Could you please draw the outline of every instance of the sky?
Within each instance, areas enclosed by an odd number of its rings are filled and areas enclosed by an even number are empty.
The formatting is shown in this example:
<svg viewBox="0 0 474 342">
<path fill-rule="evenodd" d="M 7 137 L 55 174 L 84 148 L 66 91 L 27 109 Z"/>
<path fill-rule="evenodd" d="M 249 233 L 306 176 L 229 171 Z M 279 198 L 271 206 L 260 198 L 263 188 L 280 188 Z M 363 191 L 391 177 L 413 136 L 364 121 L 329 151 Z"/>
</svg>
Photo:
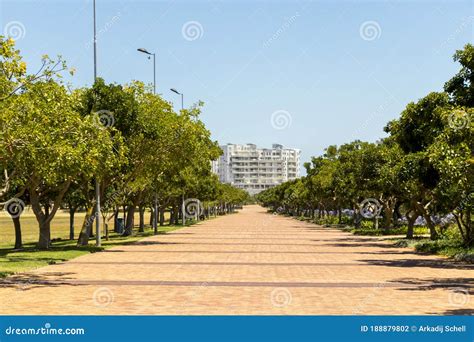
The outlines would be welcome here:
<svg viewBox="0 0 474 342">
<path fill-rule="evenodd" d="M 98 74 L 108 82 L 127 83 L 137 79 L 150 84 L 153 80 L 153 64 L 137 48 L 143 48 L 156 53 L 157 92 L 180 109 L 180 98 L 168 89 L 175 88 L 183 93 L 185 107 L 204 100 L 202 119 L 220 144 L 233 143 L 254 143 L 262 147 L 269 147 L 274 143 L 301 149 L 303 162 L 323 153 L 327 146 L 356 140 L 375 141 L 385 136 L 383 129 L 387 122 L 397 118 L 407 103 L 417 100 L 432 91 L 441 91 L 445 82 L 453 76 L 460 67 L 452 59 L 455 50 L 474 40 L 474 1 L 189 1 L 125 1 L 97 0 Z M 4 34 L 15 38 L 31 73 L 39 68 L 41 55 L 62 56 L 76 71 L 75 76 L 65 78 L 74 87 L 90 86 L 93 81 L 93 0 L 14 0 L 0 0 L 0 28 Z"/>
</svg>

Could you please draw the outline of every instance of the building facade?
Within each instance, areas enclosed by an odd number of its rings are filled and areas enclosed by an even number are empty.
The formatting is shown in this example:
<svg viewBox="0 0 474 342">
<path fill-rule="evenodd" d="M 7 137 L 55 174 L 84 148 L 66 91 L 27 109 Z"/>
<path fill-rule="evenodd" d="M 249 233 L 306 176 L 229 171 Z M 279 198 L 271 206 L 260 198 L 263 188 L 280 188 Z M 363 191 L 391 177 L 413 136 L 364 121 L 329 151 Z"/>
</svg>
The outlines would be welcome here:
<svg viewBox="0 0 474 342">
<path fill-rule="evenodd" d="M 228 144 L 220 146 L 224 153 L 219 159 L 213 162 L 212 169 L 219 177 L 220 181 L 245 190 L 252 195 L 287 181 L 300 177 L 300 156 L 301 152 L 299 149 L 285 148 L 281 145 L 277 144 L 273 144 L 272 148 L 259 148 L 254 144 Z"/>
</svg>

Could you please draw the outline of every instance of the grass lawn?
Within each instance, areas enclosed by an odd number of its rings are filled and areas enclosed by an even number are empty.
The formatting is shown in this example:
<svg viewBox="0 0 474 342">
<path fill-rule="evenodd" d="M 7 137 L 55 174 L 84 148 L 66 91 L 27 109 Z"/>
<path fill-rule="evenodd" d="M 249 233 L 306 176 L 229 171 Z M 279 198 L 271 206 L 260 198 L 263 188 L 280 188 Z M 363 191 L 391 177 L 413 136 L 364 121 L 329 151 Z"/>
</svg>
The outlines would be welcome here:
<svg viewBox="0 0 474 342">
<path fill-rule="evenodd" d="M 38 237 L 38 228 L 36 220 L 31 211 L 26 210 L 21 217 L 22 231 L 24 247 L 21 251 L 17 251 L 13 250 L 14 238 L 14 229 L 11 219 L 5 212 L 1 212 L 0 219 L 0 278 L 15 273 L 29 270 L 43 266 L 72 259 L 84 254 L 97 252 L 114 246 L 130 244 L 147 236 L 154 235 L 151 227 L 145 227 L 145 232 L 139 233 L 135 230 L 134 235 L 126 237 L 121 236 L 115 233 L 111 232 L 109 241 L 102 240 L 102 247 L 99 248 L 94 246 L 93 239 L 90 246 L 82 247 L 76 247 L 76 240 L 67 240 L 69 237 L 69 216 L 67 212 L 58 212 L 51 224 L 51 230 L 52 246 L 49 250 L 43 251 L 36 249 L 36 244 Z M 76 213 L 76 239 L 78 235 L 84 215 L 84 213 Z M 181 226 L 164 226 L 159 228 L 159 234 L 164 234 L 167 232 L 181 228 Z M 145 218 L 145 223 L 148 223 L 150 213 L 146 213 Z M 135 218 L 135 222 L 138 222 L 138 214 Z"/>
<path fill-rule="evenodd" d="M 21 216 L 22 238 L 24 243 L 33 242 L 37 242 L 39 233 L 38 224 L 34 215 L 31 209 L 27 207 Z M 51 239 L 69 239 L 69 215 L 68 211 L 58 210 L 54 218 L 51 223 Z M 4 211 L 0 211 L 0 248 L 11 246 L 13 247 L 15 238 L 14 231 L 14 227 L 10 216 Z M 75 238 L 77 238 L 79 234 L 85 214 L 85 212 L 79 212 L 75 214 Z M 146 210 L 145 215 L 145 224 L 149 224 L 150 212 Z M 139 220 L 139 215 L 136 211 L 135 216 L 135 224 L 138 224 Z M 112 226 L 112 221 L 108 224 Z M 166 219 L 169 218 L 165 216 Z"/>
</svg>

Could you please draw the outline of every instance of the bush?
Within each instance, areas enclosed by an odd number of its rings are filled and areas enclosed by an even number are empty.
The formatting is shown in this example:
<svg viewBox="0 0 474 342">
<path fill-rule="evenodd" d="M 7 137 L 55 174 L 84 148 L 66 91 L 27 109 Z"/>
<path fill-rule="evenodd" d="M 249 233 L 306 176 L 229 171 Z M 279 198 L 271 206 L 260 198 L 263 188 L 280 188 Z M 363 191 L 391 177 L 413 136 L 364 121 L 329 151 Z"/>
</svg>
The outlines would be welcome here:
<svg viewBox="0 0 474 342">
<path fill-rule="evenodd" d="M 405 239 L 398 241 L 394 244 L 398 247 L 413 247 L 417 252 L 431 254 L 445 255 L 455 260 L 470 263 L 474 263 L 474 247 L 466 248 L 463 243 L 462 239 L 456 239 L 444 237 L 437 240 L 430 240 L 425 238 L 419 239 L 413 239 L 409 240 Z"/>
</svg>

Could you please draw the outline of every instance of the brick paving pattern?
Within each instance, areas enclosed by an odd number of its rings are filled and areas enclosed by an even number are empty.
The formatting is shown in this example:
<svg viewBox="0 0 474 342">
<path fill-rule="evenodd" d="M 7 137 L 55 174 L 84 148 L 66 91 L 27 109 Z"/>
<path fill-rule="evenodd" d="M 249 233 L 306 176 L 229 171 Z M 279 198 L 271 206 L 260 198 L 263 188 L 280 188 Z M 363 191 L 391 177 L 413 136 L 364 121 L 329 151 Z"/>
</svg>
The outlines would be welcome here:
<svg viewBox="0 0 474 342">
<path fill-rule="evenodd" d="M 0 283 L 0 314 L 116 314 L 225 315 L 245 314 L 268 315 L 304 315 L 308 314 L 331 315 L 355 315 L 470 314 L 474 313 L 473 287 L 474 283 L 474 265 L 455 264 L 439 257 L 415 254 L 411 249 L 397 248 L 377 237 L 358 237 L 341 231 L 266 213 L 260 206 L 247 206 L 240 213 L 221 217 L 163 235 L 150 237 L 130 245 L 115 247 L 104 252 L 85 255 L 65 263 L 52 265 L 5 279 Z"/>
</svg>

